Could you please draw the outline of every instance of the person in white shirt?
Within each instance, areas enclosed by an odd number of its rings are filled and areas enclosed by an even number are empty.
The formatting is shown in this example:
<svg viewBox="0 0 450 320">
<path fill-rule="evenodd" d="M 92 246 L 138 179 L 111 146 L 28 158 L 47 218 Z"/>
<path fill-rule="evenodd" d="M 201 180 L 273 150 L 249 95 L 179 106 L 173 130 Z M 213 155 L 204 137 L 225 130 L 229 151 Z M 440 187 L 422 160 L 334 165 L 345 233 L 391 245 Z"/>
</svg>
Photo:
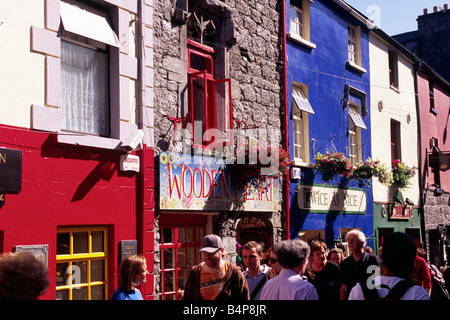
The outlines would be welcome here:
<svg viewBox="0 0 450 320">
<path fill-rule="evenodd" d="M 366 283 L 357 283 L 350 292 L 349 300 L 374 300 L 378 299 L 399 300 L 429 300 L 428 292 L 420 286 L 414 284 L 409 280 L 414 274 L 414 266 L 417 247 L 413 239 L 405 233 L 395 232 L 388 237 L 384 242 L 381 257 L 382 263 L 380 276 L 370 276 Z"/>
<path fill-rule="evenodd" d="M 278 243 L 274 246 L 273 250 L 277 257 L 278 261 L 282 268 L 279 275 L 268 281 L 262 290 L 260 300 L 318 300 L 317 292 L 314 286 L 310 283 L 302 278 L 307 266 L 310 249 L 308 244 L 301 240 L 287 240 Z"/>
</svg>

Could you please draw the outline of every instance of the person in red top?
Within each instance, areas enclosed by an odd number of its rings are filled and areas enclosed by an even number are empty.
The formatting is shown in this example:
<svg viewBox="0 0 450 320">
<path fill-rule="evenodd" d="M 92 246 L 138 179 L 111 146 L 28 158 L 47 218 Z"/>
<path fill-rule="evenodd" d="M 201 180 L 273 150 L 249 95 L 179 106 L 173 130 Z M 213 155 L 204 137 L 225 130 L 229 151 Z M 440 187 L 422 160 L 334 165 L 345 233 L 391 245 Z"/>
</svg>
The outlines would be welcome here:
<svg viewBox="0 0 450 320">
<path fill-rule="evenodd" d="M 423 257 L 419 256 L 425 252 L 422 253 L 423 249 L 418 249 L 418 250 L 415 261 L 415 272 L 414 283 L 421 286 L 427 291 L 429 295 L 431 294 L 432 282 L 430 270 L 428 266 L 427 262 Z"/>
</svg>

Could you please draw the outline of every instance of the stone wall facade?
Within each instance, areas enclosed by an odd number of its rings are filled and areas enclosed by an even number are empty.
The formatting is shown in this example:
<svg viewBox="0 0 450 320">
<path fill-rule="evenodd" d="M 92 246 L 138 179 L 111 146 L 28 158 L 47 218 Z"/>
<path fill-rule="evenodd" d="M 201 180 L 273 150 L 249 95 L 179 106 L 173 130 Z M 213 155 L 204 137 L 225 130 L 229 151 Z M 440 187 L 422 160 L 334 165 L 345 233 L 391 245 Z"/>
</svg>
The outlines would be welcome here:
<svg viewBox="0 0 450 320">
<path fill-rule="evenodd" d="M 180 145 L 174 138 L 175 123 L 172 118 L 180 118 L 181 122 L 176 123 L 178 129 L 188 112 L 188 84 L 187 43 L 190 39 L 215 49 L 218 57 L 223 63 L 214 66 L 216 78 L 231 78 L 233 120 L 234 128 L 264 129 L 272 135 L 271 141 L 275 141 L 282 147 L 284 142 L 282 138 L 283 123 L 281 21 L 281 2 L 274 0 L 251 0 L 247 1 L 227 0 L 223 1 L 213 0 L 154 0 L 154 57 L 155 155 L 162 151 L 181 152 Z M 235 239 L 237 220 L 249 212 L 227 211 L 213 215 L 211 226 L 213 232 L 220 235 L 224 239 L 229 259 L 235 263 L 236 251 Z M 274 243 L 284 238 L 284 216 L 282 212 L 283 204 L 280 203 L 278 212 L 256 213 L 266 220 L 272 229 Z M 197 20 L 204 22 L 205 32 L 199 31 Z M 155 256 L 155 270 L 160 258 Z M 160 240 L 156 232 L 156 247 Z M 158 292 L 158 282 L 156 278 L 156 292 Z M 280 202 L 284 199 L 281 193 Z M 159 224 L 156 220 L 155 227 Z"/>
</svg>

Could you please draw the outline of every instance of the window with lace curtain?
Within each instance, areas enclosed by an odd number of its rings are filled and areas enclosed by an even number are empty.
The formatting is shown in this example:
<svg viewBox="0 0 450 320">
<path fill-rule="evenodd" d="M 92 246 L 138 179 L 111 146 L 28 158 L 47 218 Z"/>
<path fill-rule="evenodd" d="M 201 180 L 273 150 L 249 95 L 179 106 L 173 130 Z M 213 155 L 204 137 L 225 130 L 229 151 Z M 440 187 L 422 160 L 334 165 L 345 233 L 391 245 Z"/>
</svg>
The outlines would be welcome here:
<svg viewBox="0 0 450 320">
<path fill-rule="evenodd" d="M 61 115 L 61 128 L 66 130 L 80 132 L 105 136 L 109 136 L 109 122 L 108 57 L 107 52 L 99 48 L 85 46 L 72 42 L 61 40 L 61 94 L 62 100 Z"/>
<path fill-rule="evenodd" d="M 107 12 L 95 7 L 95 8 L 73 0 L 66 0 L 61 2 L 61 27 L 59 33 L 61 40 L 61 129 L 75 132 L 79 132 L 106 137 L 110 137 L 109 82 L 109 56 L 110 46 L 119 47 L 117 36 L 111 26 Z"/>
</svg>

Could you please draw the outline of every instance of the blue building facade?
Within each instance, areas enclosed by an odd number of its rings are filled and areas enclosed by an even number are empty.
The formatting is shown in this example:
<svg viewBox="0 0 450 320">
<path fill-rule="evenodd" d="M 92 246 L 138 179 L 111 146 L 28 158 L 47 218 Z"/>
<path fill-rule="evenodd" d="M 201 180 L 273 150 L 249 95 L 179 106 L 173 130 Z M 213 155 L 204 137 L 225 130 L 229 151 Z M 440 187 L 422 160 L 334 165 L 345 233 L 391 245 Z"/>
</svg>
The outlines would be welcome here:
<svg viewBox="0 0 450 320">
<path fill-rule="evenodd" d="M 357 181 L 336 175 L 333 179 L 326 181 L 313 168 L 315 155 L 338 152 L 343 154 L 354 165 L 371 157 L 369 46 L 369 36 L 366 18 L 341 1 L 307 0 L 285 0 L 286 54 L 286 76 L 289 134 L 289 150 L 292 162 L 290 181 L 290 224 L 289 237 L 307 240 L 318 239 L 325 241 L 329 247 L 341 241 L 345 241 L 345 234 L 350 230 L 356 228 L 364 232 L 371 246 L 370 239 L 373 235 L 373 205 L 371 189 L 365 185 L 361 186 Z"/>
</svg>

